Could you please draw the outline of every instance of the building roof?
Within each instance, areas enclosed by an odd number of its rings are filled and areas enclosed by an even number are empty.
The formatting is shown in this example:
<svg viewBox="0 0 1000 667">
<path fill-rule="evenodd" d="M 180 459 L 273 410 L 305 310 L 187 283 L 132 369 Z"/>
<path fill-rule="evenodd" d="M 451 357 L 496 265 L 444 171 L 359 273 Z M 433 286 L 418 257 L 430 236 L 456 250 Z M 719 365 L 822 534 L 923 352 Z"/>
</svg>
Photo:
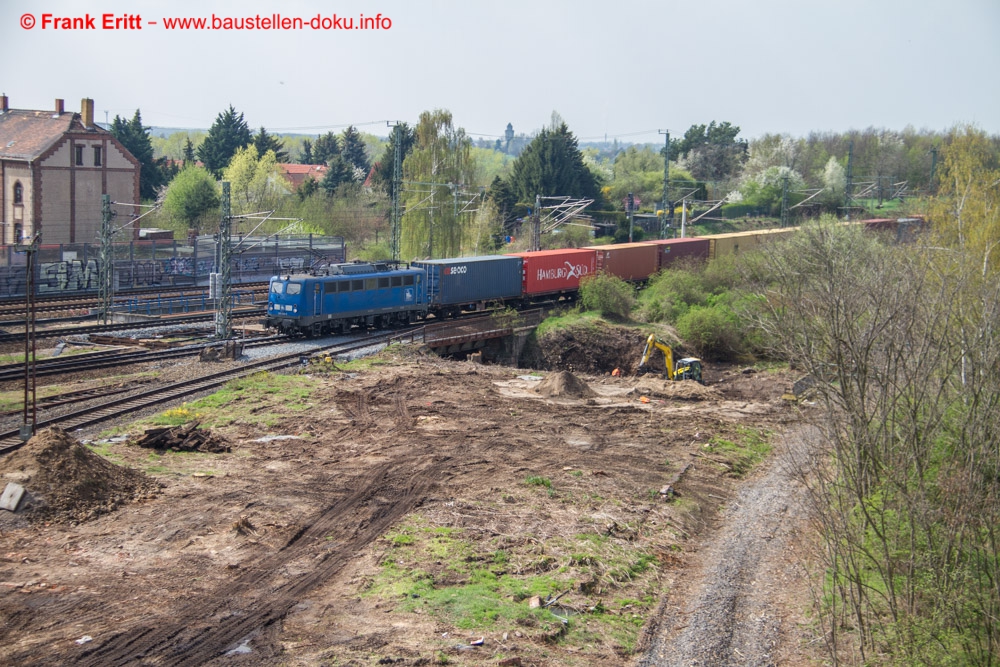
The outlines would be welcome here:
<svg viewBox="0 0 1000 667">
<path fill-rule="evenodd" d="M 309 175 L 317 182 L 322 181 L 327 171 L 327 166 L 322 164 L 318 165 L 294 164 L 290 163 L 279 163 L 278 165 L 291 186 L 293 190 L 298 189 L 303 183 Z"/>
<path fill-rule="evenodd" d="M 79 113 L 67 112 L 56 114 L 52 111 L 39 111 L 11 109 L 0 114 L 0 158 L 30 161 L 38 157 L 68 132 L 88 132 L 98 134 L 108 134 L 105 130 L 97 128 L 88 129 L 84 127 Z"/>
</svg>

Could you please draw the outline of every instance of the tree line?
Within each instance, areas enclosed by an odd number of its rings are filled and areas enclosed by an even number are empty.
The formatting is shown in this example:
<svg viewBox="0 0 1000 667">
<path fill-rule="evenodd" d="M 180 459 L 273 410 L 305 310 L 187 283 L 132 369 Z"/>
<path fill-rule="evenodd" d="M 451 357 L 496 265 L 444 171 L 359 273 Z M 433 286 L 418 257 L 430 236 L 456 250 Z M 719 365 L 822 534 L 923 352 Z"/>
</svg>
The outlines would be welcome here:
<svg viewBox="0 0 1000 667">
<path fill-rule="evenodd" d="M 856 206 L 883 207 L 888 215 L 906 214 L 913 197 L 932 193 L 949 134 L 906 129 L 899 132 L 872 128 L 844 133 L 813 133 L 805 137 L 772 134 L 750 140 L 740 137 L 740 127 L 726 121 L 696 124 L 664 145 L 620 145 L 617 141 L 582 146 L 564 121 L 554 112 L 551 122 L 531 137 L 509 131 L 499 145 L 473 141 L 445 110 L 428 111 L 384 140 L 348 127 L 341 133 L 328 132 L 314 137 L 278 137 L 262 127 L 253 133 L 242 115 L 231 106 L 220 114 L 206 134 L 190 133 L 153 142 L 137 111 L 130 122 L 116 117 L 112 130 L 142 162 L 141 189 L 143 198 L 166 200 L 166 189 L 183 166 L 201 166 L 202 171 L 187 175 L 173 187 L 184 206 L 174 204 L 160 222 L 196 230 L 211 217 L 210 181 L 219 179 L 239 151 L 253 145 L 259 161 L 273 151 L 275 164 L 291 161 L 325 166 L 322 178 L 310 178 L 294 193 L 289 186 L 271 188 L 269 207 L 288 217 L 303 217 L 302 229 L 344 235 L 373 255 L 389 251 L 385 241 L 393 189 L 393 168 L 396 136 L 400 137 L 403 160 L 403 249 L 406 257 L 494 251 L 509 239 L 525 239 L 522 226 L 534 207 L 535 195 L 593 199 L 587 212 L 615 242 L 628 239 L 626 208 L 630 193 L 638 214 L 673 214 L 676 227 L 682 201 L 726 200 L 714 218 L 769 218 L 774 225 L 783 205 L 792 208 L 794 222 L 829 212 L 842 217 L 853 210 L 846 208 L 850 174 Z M 575 229 L 543 243 L 576 243 L 588 240 Z M 669 153 L 668 211 L 663 202 L 664 153 Z M 169 140 L 171 155 L 181 155 L 180 160 L 155 157 L 153 143 L 165 147 Z M 276 166 L 269 177 L 275 184 L 283 180 Z M 644 231 L 637 227 L 633 238 L 641 239 Z"/>
</svg>

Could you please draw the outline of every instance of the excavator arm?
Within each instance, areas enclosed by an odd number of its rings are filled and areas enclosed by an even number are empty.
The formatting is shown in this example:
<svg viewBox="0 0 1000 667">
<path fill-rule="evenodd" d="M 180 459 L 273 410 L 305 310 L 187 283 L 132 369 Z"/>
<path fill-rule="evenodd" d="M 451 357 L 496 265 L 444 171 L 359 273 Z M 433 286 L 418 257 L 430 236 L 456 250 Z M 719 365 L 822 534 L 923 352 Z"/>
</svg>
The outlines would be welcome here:
<svg viewBox="0 0 1000 667">
<path fill-rule="evenodd" d="M 648 364 L 655 350 L 659 350 L 663 354 L 664 368 L 662 372 L 666 378 L 672 381 L 676 380 L 691 379 L 703 384 L 700 360 L 692 357 L 679 360 L 675 366 L 672 348 L 653 334 L 649 334 L 638 369 L 639 374 L 651 371 Z"/>
<path fill-rule="evenodd" d="M 668 379 L 674 380 L 674 364 L 672 348 L 661 340 L 657 338 L 655 334 L 650 334 L 647 340 L 641 360 L 638 369 L 640 373 L 646 372 L 650 370 L 647 365 L 654 351 L 658 349 L 662 352 L 665 366 L 664 373 Z"/>
</svg>

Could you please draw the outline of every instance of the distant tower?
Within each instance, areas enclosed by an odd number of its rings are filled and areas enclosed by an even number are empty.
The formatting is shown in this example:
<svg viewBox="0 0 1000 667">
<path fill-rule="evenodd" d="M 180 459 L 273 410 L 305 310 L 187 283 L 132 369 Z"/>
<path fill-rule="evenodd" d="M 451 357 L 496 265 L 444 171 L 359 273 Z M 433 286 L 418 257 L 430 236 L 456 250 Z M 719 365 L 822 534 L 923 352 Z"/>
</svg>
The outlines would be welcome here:
<svg viewBox="0 0 1000 667">
<path fill-rule="evenodd" d="M 504 153 L 509 153 L 510 148 L 510 144 L 514 136 L 514 131 L 511 123 L 508 123 L 504 135 L 506 140 Z"/>
</svg>

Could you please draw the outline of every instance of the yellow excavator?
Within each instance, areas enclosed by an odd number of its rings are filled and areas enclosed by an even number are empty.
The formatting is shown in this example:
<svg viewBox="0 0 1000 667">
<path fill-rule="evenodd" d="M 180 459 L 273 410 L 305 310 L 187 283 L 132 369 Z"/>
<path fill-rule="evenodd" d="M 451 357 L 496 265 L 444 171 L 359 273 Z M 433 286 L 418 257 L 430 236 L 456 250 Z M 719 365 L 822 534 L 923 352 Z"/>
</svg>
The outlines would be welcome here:
<svg viewBox="0 0 1000 667">
<path fill-rule="evenodd" d="M 661 372 L 667 379 L 675 381 L 680 380 L 694 380 L 703 384 L 701 360 L 691 357 L 682 358 L 675 363 L 672 349 L 668 344 L 657 338 L 655 334 L 649 334 L 638 369 L 639 375 L 654 371 L 648 364 L 650 358 L 657 349 L 663 354 L 664 368 Z"/>
</svg>

